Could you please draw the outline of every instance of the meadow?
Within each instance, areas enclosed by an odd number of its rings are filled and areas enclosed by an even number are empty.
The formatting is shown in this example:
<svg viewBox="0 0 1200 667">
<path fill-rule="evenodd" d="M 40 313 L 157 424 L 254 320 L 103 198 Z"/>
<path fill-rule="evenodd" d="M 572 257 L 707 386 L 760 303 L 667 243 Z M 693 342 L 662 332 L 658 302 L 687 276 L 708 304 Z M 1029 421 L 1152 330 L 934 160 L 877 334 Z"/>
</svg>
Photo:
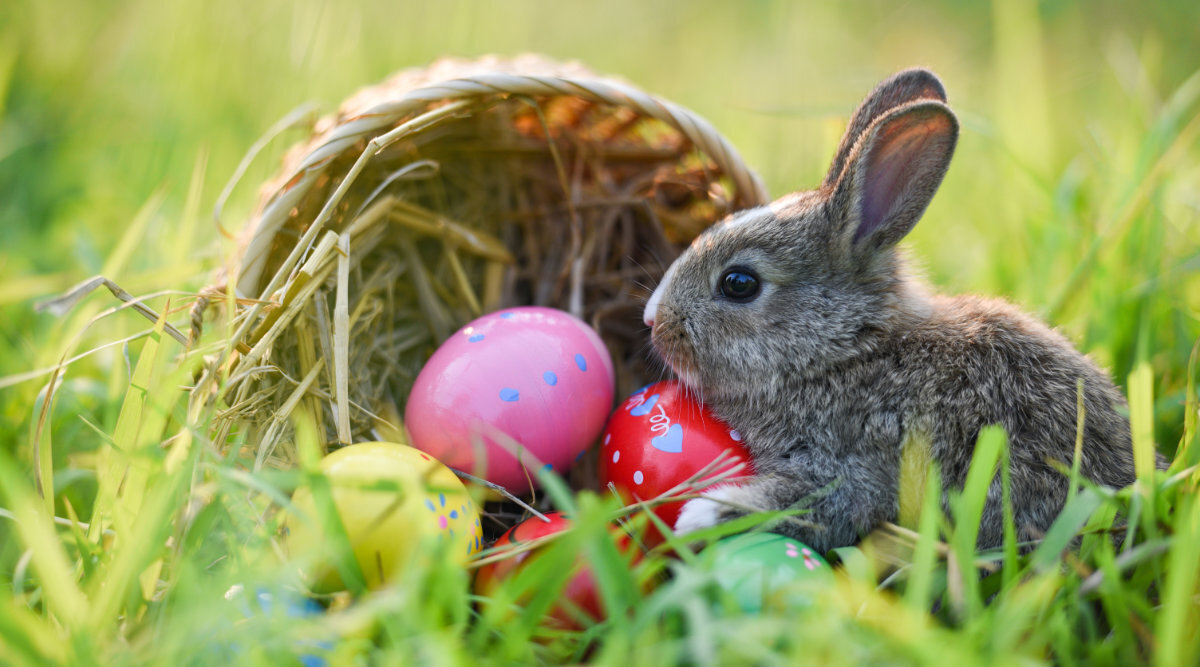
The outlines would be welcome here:
<svg viewBox="0 0 1200 667">
<path fill-rule="evenodd" d="M 991 2 L 615 2 L 567 5 L 534 2 L 204 2 L 16 0 L 0 4 L 0 664 L 141 664 L 280 663 L 314 650 L 346 664 L 514 664 L 591 661 L 603 664 L 1030 664 L 1198 664 L 1200 657 L 1200 528 L 1197 382 L 1200 347 L 1200 10 L 1191 2 L 1020 0 Z M 658 554 L 628 568 L 612 546 L 607 527 L 617 507 L 606 497 L 552 490 L 553 501 L 576 516 L 577 530 L 555 544 L 525 585 L 538 592 L 521 611 L 475 608 L 463 570 L 436 563 L 380 594 L 309 617 L 289 617 L 282 608 L 247 614 L 226 591 L 294 590 L 294 573 L 280 566 L 270 505 L 282 504 L 301 478 L 284 470 L 250 476 L 242 459 L 201 440 L 212 414 L 189 404 L 186 387 L 196 367 L 161 325 L 186 326 L 191 301 L 235 252 L 235 238 L 296 130 L 267 147 L 215 217 L 223 189 L 248 149 L 279 119 L 308 102 L 321 112 L 394 71 L 445 56 L 526 52 L 579 61 L 700 113 L 737 147 L 775 196 L 819 183 L 849 113 L 875 82 L 904 67 L 924 65 L 941 75 L 963 127 L 955 159 L 937 197 L 905 244 L 938 291 L 1002 296 L 1043 317 L 1111 373 L 1128 397 L 1136 452 L 1160 451 L 1173 464 L 1167 473 L 1147 471 L 1127 490 L 1081 486 L 1041 544 L 976 554 L 973 535 L 987 482 L 1006 454 L 1002 432 L 985 432 L 967 485 L 944 517 L 934 496 L 926 497 L 916 526 L 890 532 L 891 560 L 883 576 L 866 548 L 838 549 L 839 575 L 831 585 L 785 590 L 760 612 L 747 613 L 714 585 L 713 560 L 680 544 L 678 558 Z M 537 622 L 565 584 L 567 565 L 580 553 L 594 562 L 610 619 L 580 632 L 547 631 Z M 101 274 L 167 316 L 154 325 L 99 289 L 60 315 L 34 305 Z M 184 456 L 169 456 L 181 439 L 197 442 Z"/>
</svg>

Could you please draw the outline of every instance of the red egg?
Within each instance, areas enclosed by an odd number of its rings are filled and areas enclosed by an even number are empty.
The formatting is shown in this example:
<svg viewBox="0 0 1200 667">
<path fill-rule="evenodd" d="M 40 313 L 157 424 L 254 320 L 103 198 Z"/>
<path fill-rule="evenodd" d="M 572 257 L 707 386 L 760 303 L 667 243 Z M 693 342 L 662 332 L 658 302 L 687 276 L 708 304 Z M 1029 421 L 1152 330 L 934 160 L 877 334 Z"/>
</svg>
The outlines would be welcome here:
<svg viewBox="0 0 1200 667">
<path fill-rule="evenodd" d="M 517 548 L 522 545 L 570 528 L 570 521 L 559 512 L 546 513 L 549 523 L 534 516 L 518 524 L 502 535 L 493 546 L 499 548 Z M 528 563 L 537 559 L 539 548 L 520 552 L 511 557 L 492 562 L 479 568 L 475 581 L 474 590 L 480 596 L 489 597 L 502 580 L 513 575 Z M 604 618 L 602 605 L 594 577 L 588 568 L 580 564 L 578 571 L 566 585 L 561 595 L 596 621 Z M 573 614 L 560 604 L 555 604 L 547 615 L 548 625 L 560 628 L 578 630 L 582 629 Z"/>
<path fill-rule="evenodd" d="M 696 400 L 677 381 L 663 381 L 640 389 L 619 406 L 611 416 L 602 439 L 599 474 L 602 487 L 611 483 L 627 503 L 651 500 L 693 477 L 724 452 L 728 452 L 726 461 L 702 479 L 709 479 L 743 463 L 747 464 L 736 476 L 743 477 L 751 474 L 751 456 L 741 443 L 741 435 L 713 415 L 708 408 Z M 669 526 L 673 526 L 684 503 L 680 501 L 657 505 L 653 511 Z M 653 528 L 646 536 L 648 545 L 659 543 L 663 538 Z M 690 487 L 682 493 L 698 493 L 701 489 Z"/>
</svg>

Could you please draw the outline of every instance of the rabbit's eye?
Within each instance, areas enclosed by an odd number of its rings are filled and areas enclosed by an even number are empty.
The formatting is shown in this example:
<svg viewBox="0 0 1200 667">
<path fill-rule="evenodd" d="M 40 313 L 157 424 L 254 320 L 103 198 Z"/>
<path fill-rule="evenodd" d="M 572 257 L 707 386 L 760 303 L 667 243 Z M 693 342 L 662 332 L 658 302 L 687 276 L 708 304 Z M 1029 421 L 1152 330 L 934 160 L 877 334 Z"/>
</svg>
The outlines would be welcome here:
<svg viewBox="0 0 1200 667">
<path fill-rule="evenodd" d="M 725 271 L 720 280 L 719 288 L 722 296 L 737 302 L 748 302 L 757 297 L 760 291 L 760 283 L 758 277 L 752 272 L 744 268 L 734 267 Z"/>
</svg>

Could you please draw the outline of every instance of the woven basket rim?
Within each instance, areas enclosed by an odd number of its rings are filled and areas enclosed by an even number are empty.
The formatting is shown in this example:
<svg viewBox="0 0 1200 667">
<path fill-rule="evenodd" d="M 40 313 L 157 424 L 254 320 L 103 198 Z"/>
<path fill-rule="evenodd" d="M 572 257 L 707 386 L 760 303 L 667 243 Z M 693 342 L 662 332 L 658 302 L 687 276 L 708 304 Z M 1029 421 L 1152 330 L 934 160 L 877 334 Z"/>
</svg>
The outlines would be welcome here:
<svg viewBox="0 0 1200 667">
<path fill-rule="evenodd" d="M 333 157 L 344 154 L 347 149 L 369 136 L 371 140 L 360 161 L 379 148 L 371 145 L 400 121 L 437 103 L 467 102 L 492 97 L 528 96 L 533 97 L 569 96 L 614 106 L 631 108 L 641 115 L 659 120 L 678 131 L 703 153 L 731 180 L 736 189 L 735 200 L 740 199 L 747 207 L 768 203 L 769 197 L 761 178 L 747 166 L 736 149 L 705 119 L 685 107 L 645 92 L 629 84 L 604 76 L 555 75 L 507 72 L 497 69 L 433 82 L 410 89 L 394 99 L 384 101 L 346 118 L 324 133 L 324 140 L 305 155 L 284 181 L 286 185 L 273 193 L 259 215 L 243 254 L 237 282 L 239 293 L 248 297 L 247 292 L 269 296 L 261 286 L 262 274 L 274 236 L 284 225 L 297 199 L 325 172 Z M 319 217 L 305 235 L 314 234 L 325 221 Z"/>
</svg>

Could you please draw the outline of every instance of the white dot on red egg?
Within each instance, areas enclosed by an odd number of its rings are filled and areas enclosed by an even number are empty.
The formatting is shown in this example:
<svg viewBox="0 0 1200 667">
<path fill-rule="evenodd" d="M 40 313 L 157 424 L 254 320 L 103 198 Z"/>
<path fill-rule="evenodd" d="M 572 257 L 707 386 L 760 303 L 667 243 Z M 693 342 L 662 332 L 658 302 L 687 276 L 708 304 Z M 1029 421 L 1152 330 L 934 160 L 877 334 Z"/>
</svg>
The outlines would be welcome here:
<svg viewBox="0 0 1200 667">
<path fill-rule="evenodd" d="M 610 443 L 611 439 L 611 434 L 606 434 L 603 443 L 604 445 L 608 445 Z"/>
<path fill-rule="evenodd" d="M 619 450 L 614 452 L 612 459 L 613 463 L 617 463 L 619 460 L 620 456 L 620 452 Z"/>
<path fill-rule="evenodd" d="M 641 485 L 644 479 L 643 471 L 635 471 L 633 478 L 635 483 Z"/>
<path fill-rule="evenodd" d="M 731 439 L 739 443 L 742 439 L 740 432 L 736 430 L 730 430 L 729 434 Z"/>
</svg>

